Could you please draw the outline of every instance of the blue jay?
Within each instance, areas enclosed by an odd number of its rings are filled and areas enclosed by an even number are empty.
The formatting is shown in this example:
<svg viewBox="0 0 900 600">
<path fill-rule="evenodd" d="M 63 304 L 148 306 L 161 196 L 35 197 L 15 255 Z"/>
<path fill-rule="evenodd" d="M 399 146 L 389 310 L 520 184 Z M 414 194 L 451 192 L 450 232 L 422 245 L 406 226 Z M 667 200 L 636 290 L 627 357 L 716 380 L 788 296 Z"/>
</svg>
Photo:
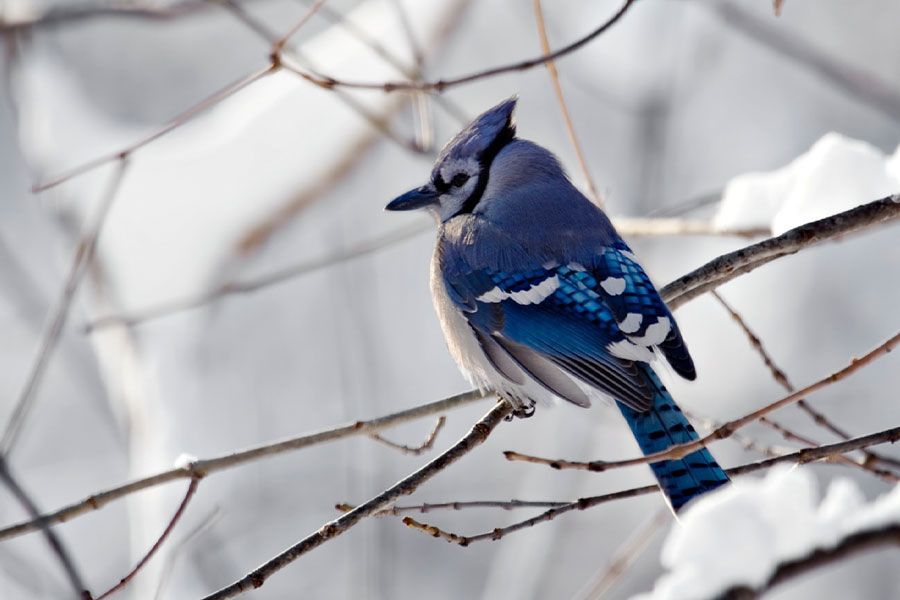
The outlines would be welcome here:
<svg viewBox="0 0 900 600">
<path fill-rule="evenodd" d="M 660 353 L 678 374 L 692 381 L 696 376 L 694 365 L 673 317 L 626 243 L 618 235 L 607 216 L 574 187 L 555 156 L 537 144 L 516 137 L 513 113 L 517 99 L 511 98 L 486 111 L 459 133 L 440 151 L 429 182 L 396 198 L 385 207 L 392 212 L 426 208 L 437 220 L 438 234 L 431 265 L 431 287 L 434 304 L 452 356 L 473 385 L 493 390 L 513 404 L 520 415 L 529 415 L 536 402 L 558 398 L 586 408 L 595 397 L 612 397 L 645 455 L 699 437 L 649 364 Z M 730 481 L 706 448 L 678 460 L 661 461 L 649 465 L 675 512 L 693 498 Z"/>
</svg>

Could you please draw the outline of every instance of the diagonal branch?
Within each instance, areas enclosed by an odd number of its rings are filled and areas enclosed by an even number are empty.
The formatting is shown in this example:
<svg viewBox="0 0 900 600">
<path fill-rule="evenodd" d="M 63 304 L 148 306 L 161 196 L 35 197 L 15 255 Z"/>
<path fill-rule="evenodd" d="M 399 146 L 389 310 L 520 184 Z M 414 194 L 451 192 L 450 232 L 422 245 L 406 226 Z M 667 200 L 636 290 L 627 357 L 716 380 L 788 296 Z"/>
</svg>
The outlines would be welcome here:
<svg viewBox="0 0 900 600">
<path fill-rule="evenodd" d="M 245 592 L 261 587 L 269 577 L 310 551 L 347 531 L 362 519 L 374 514 L 401 496 L 411 494 L 422 484 L 485 441 L 489 435 L 503 419 L 512 414 L 513 406 L 505 400 L 500 400 L 486 415 L 473 426 L 471 430 L 452 447 L 413 473 L 363 504 L 325 524 L 318 530 L 237 581 L 208 596 L 204 600 L 220 600 L 233 597 Z"/>
<path fill-rule="evenodd" d="M 776 364 L 759 337 L 749 326 L 741 314 L 716 291 L 712 291 L 711 295 L 729 314 L 748 339 L 751 346 L 759 355 L 775 381 L 788 392 L 794 392 L 795 388 L 784 371 Z M 889 471 L 878 469 L 874 466 L 875 461 L 894 466 L 900 465 L 896 460 L 868 450 L 863 450 L 863 454 L 867 459 L 863 462 L 858 462 L 847 457 L 843 457 L 847 462 L 865 470 L 869 470 L 880 477 L 887 477 L 897 481 L 897 475 Z M 806 400 L 801 398 L 797 402 L 797 406 L 804 412 L 817 424 L 843 439 L 850 439 L 850 435 L 835 425 L 822 413 L 811 406 Z M 760 422 L 778 431 L 787 437 L 812 445 L 820 445 L 807 440 L 777 423 L 764 417 Z"/>
<path fill-rule="evenodd" d="M 852 360 L 848 366 L 820 380 L 744 416 L 725 423 L 707 435 L 691 442 L 673 445 L 666 450 L 635 458 L 616 461 L 602 461 L 580 462 L 544 459 L 509 451 L 504 453 L 508 460 L 522 461 L 548 465 L 555 469 L 574 469 L 600 472 L 612 469 L 667 460 L 679 459 L 717 440 L 727 438 L 736 430 L 759 419 L 769 413 L 795 402 L 811 393 L 845 378 L 890 352 L 900 341 L 900 332 L 892 337 L 860 358 Z"/>
<path fill-rule="evenodd" d="M 138 562 L 132 570 L 115 585 L 105 592 L 96 598 L 96 600 L 104 600 L 122 589 L 131 581 L 156 553 L 169 536 L 177 523 L 185 512 L 188 505 L 196 492 L 200 479 L 198 478 L 192 478 L 184 496 L 181 502 L 167 525 L 160 536 L 143 557 Z"/>
<path fill-rule="evenodd" d="M 497 541 L 509 534 L 529 528 L 537 524 L 550 521 L 563 514 L 577 510 L 583 510 L 614 501 L 659 492 L 659 486 L 654 484 L 591 497 L 583 498 L 554 507 L 534 517 L 513 524 L 509 526 L 470 536 L 449 533 L 427 524 L 415 522 L 414 528 L 422 530 L 435 537 L 439 537 L 462 546 L 481 541 Z M 803 449 L 792 453 L 731 468 L 726 470 L 730 476 L 739 476 L 765 469 L 781 463 L 803 464 L 825 459 L 881 443 L 893 443 L 900 439 L 900 427 L 893 428 L 846 441 L 814 448 Z"/>
<path fill-rule="evenodd" d="M 38 389 L 51 357 L 59 341 L 68 318 L 71 306 L 82 280 L 95 256 L 97 243 L 110 210 L 119 190 L 128 165 L 126 158 L 122 156 L 118 165 L 94 215 L 90 219 L 77 244 L 75 253 L 65 282 L 57 304 L 51 315 L 47 328 L 42 336 L 37 354 L 0 440 L 0 454 L 8 457 L 34 404 Z"/>
<path fill-rule="evenodd" d="M 369 434 L 372 439 L 386 446 L 399 451 L 404 454 L 418 456 L 432 449 L 436 440 L 437 436 L 445 424 L 446 420 L 446 416 L 440 416 L 424 441 L 417 446 L 410 446 L 394 442 L 383 437 L 377 433 Z"/>
<path fill-rule="evenodd" d="M 802 249 L 827 240 L 833 240 L 878 224 L 890 222 L 900 217 L 900 194 L 895 194 L 828 217 L 804 224 L 777 236 L 723 255 L 670 283 L 660 290 L 661 296 L 673 310 L 704 293 L 776 259 L 795 253 Z"/>
<path fill-rule="evenodd" d="M 591 174 L 580 143 L 576 134 L 575 129 L 563 92 L 555 62 L 549 59 L 545 64 L 549 74 L 565 125 L 568 136 L 576 155 L 579 166 L 585 178 L 591 199 L 599 206 L 603 208 L 603 200 L 597 189 Z M 551 53 L 542 7 L 541 0 L 533 0 L 533 8 L 536 19 L 539 38 L 542 52 L 546 55 Z"/>
<path fill-rule="evenodd" d="M 4 456 L 0 454 L 0 479 L 19 503 L 26 511 L 31 518 L 35 520 L 47 541 L 53 553 L 57 558 L 63 569 L 77 597 L 84 598 L 90 600 L 91 597 L 75 564 L 62 541 L 49 525 L 49 521 L 40 515 L 40 512 L 35 503 L 13 475 L 9 468 L 9 464 Z"/>
<path fill-rule="evenodd" d="M 358 89 L 380 90 L 384 92 L 391 92 L 402 90 L 442 92 L 448 88 L 503 74 L 527 70 L 550 61 L 558 59 L 579 49 L 597 38 L 618 22 L 637 0 L 625 0 L 620 9 L 605 22 L 585 36 L 555 51 L 527 60 L 479 71 L 463 76 L 432 81 L 399 81 L 379 83 L 339 80 L 329 76 L 317 75 L 287 62 L 282 63 L 284 67 L 311 83 L 327 89 L 338 87 Z"/>
<path fill-rule="evenodd" d="M 737 586 L 725 591 L 717 597 L 723 600 L 746 600 L 755 598 L 784 582 L 819 568 L 850 557 L 859 553 L 879 548 L 892 546 L 900 548 L 900 524 L 895 523 L 868 528 L 849 535 L 830 548 L 816 548 L 805 556 L 782 563 L 776 567 L 775 571 L 763 585 L 755 589 L 744 586 Z"/>
<path fill-rule="evenodd" d="M 189 479 L 208 475 L 268 457 L 348 437 L 368 434 L 403 423 L 444 412 L 482 400 L 490 396 L 476 390 L 366 421 L 359 421 L 301 436 L 207 459 L 198 460 L 186 466 L 165 471 L 93 494 L 85 499 L 34 519 L 0 529 L 0 541 L 27 533 L 39 530 L 43 523 L 57 523 L 67 521 L 79 515 L 99 509 L 110 502 L 140 491 L 180 479 Z"/>
</svg>

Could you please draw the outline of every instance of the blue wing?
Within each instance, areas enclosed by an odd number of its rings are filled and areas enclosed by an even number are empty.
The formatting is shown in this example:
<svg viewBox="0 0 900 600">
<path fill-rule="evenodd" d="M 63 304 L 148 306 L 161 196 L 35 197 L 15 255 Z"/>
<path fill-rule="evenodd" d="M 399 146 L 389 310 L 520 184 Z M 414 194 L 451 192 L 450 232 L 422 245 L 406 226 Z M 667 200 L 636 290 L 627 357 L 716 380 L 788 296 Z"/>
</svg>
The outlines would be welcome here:
<svg viewBox="0 0 900 600">
<path fill-rule="evenodd" d="M 670 312 L 624 242 L 616 240 L 566 264 L 550 261 L 537 265 L 535 260 L 505 260 L 505 268 L 492 268 L 482 256 L 473 260 L 467 255 L 474 244 L 447 244 L 441 256 L 441 270 L 451 298 L 469 321 L 490 360 L 504 374 L 498 347 L 552 392 L 579 404 L 585 403 L 559 386 L 533 355 L 549 361 L 558 368 L 639 411 L 647 411 L 656 389 L 641 362 L 650 362 L 657 347 L 679 374 L 691 379 L 695 376 L 693 364 Z M 525 265 L 525 269 L 509 269 L 511 261 Z"/>
</svg>

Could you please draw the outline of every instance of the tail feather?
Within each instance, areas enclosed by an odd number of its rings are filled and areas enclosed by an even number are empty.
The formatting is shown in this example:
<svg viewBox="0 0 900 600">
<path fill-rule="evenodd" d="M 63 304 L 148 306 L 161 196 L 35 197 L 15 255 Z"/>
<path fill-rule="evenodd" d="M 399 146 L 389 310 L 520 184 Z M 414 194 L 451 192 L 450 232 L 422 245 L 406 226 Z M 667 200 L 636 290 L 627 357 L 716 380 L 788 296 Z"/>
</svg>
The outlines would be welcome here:
<svg viewBox="0 0 900 600">
<path fill-rule="evenodd" d="M 639 412 L 619 402 L 616 403 L 630 427 L 644 455 L 663 451 L 674 445 L 697 440 L 699 436 L 654 372 L 648 366 L 646 372 L 656 389 L 650 410 Z M 677 460 L 667 460 L 649 464 L 662 490 L 676 512 L 689 501 L 728 482 L 729 478 L 707 449 L 703 448 Z"/>
</svg>

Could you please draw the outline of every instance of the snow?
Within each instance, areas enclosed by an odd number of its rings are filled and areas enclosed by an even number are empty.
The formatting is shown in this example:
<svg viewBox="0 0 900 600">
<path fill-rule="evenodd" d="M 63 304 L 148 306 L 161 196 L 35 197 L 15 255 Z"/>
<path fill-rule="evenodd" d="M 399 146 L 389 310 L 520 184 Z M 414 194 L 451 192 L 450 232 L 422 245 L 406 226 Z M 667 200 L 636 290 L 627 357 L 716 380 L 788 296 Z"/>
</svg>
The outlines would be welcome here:
<svg viewBox="0 0 900 600">
<path fill-rule="evenodd" d="M 770 226 L 776 235 L 807 222 L 825 217 L 900 191 L 900 146 L 890 158 L 872 145 L 831 132 L 825 135 L 806 152 L 781 169 L 762 173 L 750 173 L 736 177 L 727 184 L 715 223 L 722 227 Z"/>
<path fill-rule="evenodd" d="M 816 549 L 832 547 L 847 536 L 865 529 L 900 523 L 900 485 L 868 504 L 856 484 L 847 478 L 833 480 L 824 498 L 819 503 L 816 479 L 808 468 L 779 468 L 758 479 L 741 478 L 727 487 L 706 496 L 689 506 L 666 540 L 661 554 L 662 564 L 669 571 L 659 579 L 651 593 L 638 596 L 641 600 L 683 600 L 710 598 L 731 587 L 739 585 L 757 587 L 766 582 L 780 563 L 805 556 Z"/>
</svg>

